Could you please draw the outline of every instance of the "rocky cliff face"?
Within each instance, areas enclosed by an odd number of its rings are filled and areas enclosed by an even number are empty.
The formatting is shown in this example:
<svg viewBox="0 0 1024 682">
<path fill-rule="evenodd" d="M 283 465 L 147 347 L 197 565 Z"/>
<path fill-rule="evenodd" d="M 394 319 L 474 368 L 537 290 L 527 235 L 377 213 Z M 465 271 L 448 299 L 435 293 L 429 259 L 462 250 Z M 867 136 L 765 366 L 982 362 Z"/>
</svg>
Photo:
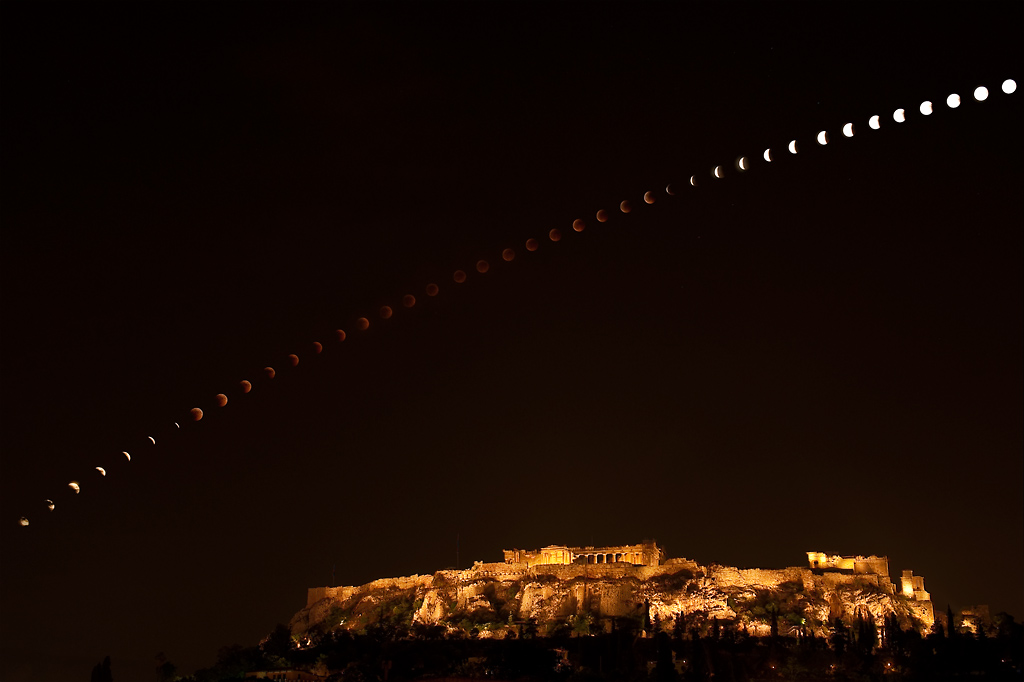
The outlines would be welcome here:
<svg viewBox="0 0 1024 682">
<path fill-rule="evenodd" d="M 464 571 L 443 571 L 430 575 L 378 580 L 359 587 L 311 588 L 307 605 L 293 617 L 290 626 L 294 634 L 342 628 L 359 631 L 379 622 L 399 626 L 436 626 L 446 631 L 474 631 L 482 637 L 505 637 L 529 627 L 544 635 L 569 626 L 608 630 L 618 625 L 654 623 L 656 627 L 670 628 L 681 622 L 686 629 L 706 630 L 714 625 L 737 628 L 756 636 L 768 635 L 774 619 L 781 634 L 807 633 L 825 637 L 830 623 L 839 618 L 851 625 L 859 617 L 870 618 L 880 625 L 884 618 L 894 613 L 902 626 L 926 632 L 933 622 L 932 602 L 913 601 L 898 592 L 886 576 L 800 568 L 767 570 L 698 565 L 691 561 L 677 559 L 664 566 L 650 567 L 623 564 L 527 566 L 518 564 L 478 564 Z"/>
</svg>

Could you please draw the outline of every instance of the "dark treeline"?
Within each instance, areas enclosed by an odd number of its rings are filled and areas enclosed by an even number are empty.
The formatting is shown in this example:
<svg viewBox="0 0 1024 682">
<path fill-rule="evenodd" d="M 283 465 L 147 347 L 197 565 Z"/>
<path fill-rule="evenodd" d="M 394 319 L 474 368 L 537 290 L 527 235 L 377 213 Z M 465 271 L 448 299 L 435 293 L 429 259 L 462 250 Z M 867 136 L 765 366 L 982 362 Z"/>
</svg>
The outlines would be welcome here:
<svg viewBox="0 0 1024 682">
<path fill-rule="evenodd" d="M 506 680 L 725 680 L 738 682 L 758 680 L 1020 680 L 1024 655 L 1024 626 L 1001 613 L 997 625 L 974 632 L 946 632 L 940 623 L 927 636 L 901 628 L 894 618 L 877 629 L 870 620 L 858 618 L 851 626 L 836 620 L 828 638 L 797 632 L 790 636 L 776 635 L 756 638 L 723 621 L 690 628 L 681 618 L 670 627 L 624 618 L 611 623 L 611 631 L 591 634 L 589 619 L 575 618 L 548 636 L 539 636 L 535 622 L 518 623 L 505 639 L 484 638 L 478 630 L 448 630 L 443 626 L 413 625 L 379 622 L 356 634 L 343 629 L 308 635 L 296 644 L 286 626 L 280 625 L 259 647 L 230 646 L 220 650 L 216 664 L 187 678 L 173 677 L 165 664 L 157 679 L 202 682 L 243 679 L 247 673 L 259 671 L 305 670 L 328 680 L 364 682 L 448 678 Z"/>
</svg>

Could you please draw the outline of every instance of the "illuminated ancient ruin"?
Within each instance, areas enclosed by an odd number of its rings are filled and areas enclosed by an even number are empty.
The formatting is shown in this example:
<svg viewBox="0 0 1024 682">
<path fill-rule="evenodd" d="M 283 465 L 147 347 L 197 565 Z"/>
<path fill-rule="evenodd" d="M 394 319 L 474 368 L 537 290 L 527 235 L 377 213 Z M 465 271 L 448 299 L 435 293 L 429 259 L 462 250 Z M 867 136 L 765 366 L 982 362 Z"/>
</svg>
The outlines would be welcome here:
<svg viewBox="0 0 1024 682">
<path fill-rule="evenodd" d="M 539 565 L 600 564 L 623 563 L 646 566 L 658 566 L 664 562 L 664 551 L 654 542 L 646 542 L 641 544 L 618 546 L 596 547 L 572 547 L 557 545 L 552 545 L 536 550 L 522 550 L 518 549 L 504 550 L 504 559 L 506 564 L 524 564 L 528 567 Z"/>
</svg>

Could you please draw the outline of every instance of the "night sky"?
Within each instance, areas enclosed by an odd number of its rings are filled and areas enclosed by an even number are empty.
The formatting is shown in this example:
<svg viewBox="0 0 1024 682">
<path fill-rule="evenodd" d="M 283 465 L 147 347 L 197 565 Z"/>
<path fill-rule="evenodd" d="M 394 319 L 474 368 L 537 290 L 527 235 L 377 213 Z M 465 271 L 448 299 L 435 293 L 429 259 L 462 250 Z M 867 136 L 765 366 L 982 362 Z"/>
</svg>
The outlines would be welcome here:
<svg viewBox="0 0 1024 682">
<path fill-rule="evenodd" d="M 2 494 L 0 498 L 0 679 L 87 679 L 92 666 L 110 654 L 116 680 L 150 680 L 158 651 L 186 672 L 213 664 L 222 645 L 254 643 L 305 605 L 306 589 L 501 560 L 502 548 L 631 543 L 654 537 L 673 556 L 742 567 L 803 566 L 807 551 L 888 555 L 893 575 L 908 567 L 924 577 L 938 609 L 984 603 L 1024 618 L 1022 240 L 1021 93 L 1002 94 L 1003 79 L 1022 81 L 1018 7 L 1000 3 L 865 5 L 490 4 L 6 4 L 2 8 L 2 309 Z"/>
</svg>

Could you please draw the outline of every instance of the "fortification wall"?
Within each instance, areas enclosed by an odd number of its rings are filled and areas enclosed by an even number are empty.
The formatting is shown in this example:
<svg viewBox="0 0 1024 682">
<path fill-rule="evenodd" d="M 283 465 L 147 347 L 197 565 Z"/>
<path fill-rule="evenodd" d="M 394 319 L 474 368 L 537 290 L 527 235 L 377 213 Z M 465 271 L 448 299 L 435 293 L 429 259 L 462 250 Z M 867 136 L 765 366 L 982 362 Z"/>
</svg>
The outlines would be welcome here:
<svg viewBox="0 0 1024 682">
<path fill-rule="evenodd" d="M 805 572 L 809 575 L 811 570 L 794 567 L 779 569 L 762 569 L 758 568 L 746 569 L 713 565 L 708 567 L 707 576 L 721 587 L 755 588 L 762 589 L 774 589 L 783 583 L 792 581 L 804 582 Z"/>
</svg>

